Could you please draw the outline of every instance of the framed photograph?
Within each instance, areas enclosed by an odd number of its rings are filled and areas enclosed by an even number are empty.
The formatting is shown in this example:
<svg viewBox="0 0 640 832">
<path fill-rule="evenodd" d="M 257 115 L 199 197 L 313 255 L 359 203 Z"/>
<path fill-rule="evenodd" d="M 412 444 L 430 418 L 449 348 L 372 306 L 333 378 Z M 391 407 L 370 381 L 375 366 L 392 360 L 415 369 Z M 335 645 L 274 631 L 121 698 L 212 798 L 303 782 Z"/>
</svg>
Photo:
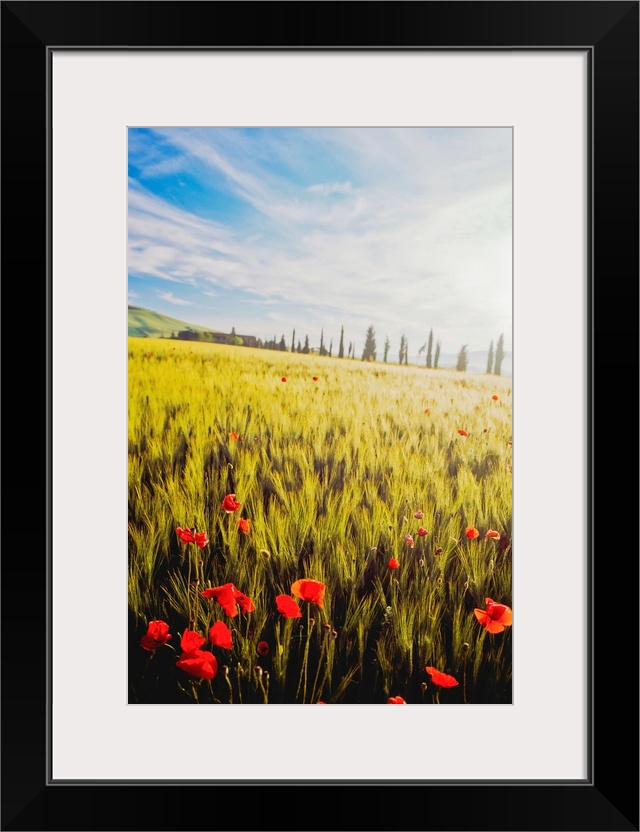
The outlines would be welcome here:
<svg viewBox="0 0 640 832">
<path fill-rule="evenodd" d="M 637 672 L 631 649 L 637 633 L 637 561 L 623 551 L 626 447 L 638 426 L 613 367 L 632 368 L 627 334 L 638 331 L 638 2 L 366 3 L 2 3 L 5 287 L 39 274 L 42 347 L 32 340 L 36 366 L 45 355 L 45 446 L 32 445 L 45 472 L 40 505 L 26 513 L 46 516 L 42 556 L 4 557 L 5 630 L 2 829 L 177 829 L 216 828 L 341 829 L 346 823 L 309 806 L 351 802 L 349 829 L 638 830 Z M 32 493 L 33 465 L 11 464 L 12 492 Z M 39 654 L 15 665 L 13 637 Z M 603 751 L 612 736 L 625 743 L 625 758 Z"/>
</svg>

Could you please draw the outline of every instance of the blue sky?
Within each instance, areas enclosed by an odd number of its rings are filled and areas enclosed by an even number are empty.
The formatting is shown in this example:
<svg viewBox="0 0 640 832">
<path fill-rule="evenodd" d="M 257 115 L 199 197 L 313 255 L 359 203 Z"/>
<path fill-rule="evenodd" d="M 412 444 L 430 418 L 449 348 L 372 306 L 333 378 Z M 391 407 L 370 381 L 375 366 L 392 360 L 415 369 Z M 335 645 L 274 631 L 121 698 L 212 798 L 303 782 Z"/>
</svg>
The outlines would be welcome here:
<svg viewBox="0 0 640 832">
<path fill-rule="evenodd" d="M 128 135 L 128 303 L 221 331 L 255 335 L 264 339 L 283 336 L 289 345 L 293 328 L 301 341 L 308 334 L 311 346 L 318 346 L 322 329 L 327 347 L 332 338 L 335 352 L 344 325 L 345 348 L 351 340 L 361 354 L 368 325 L 374 326 L 379 354 L 388 336 L 394 357 L 403 334 L 408 338 L 410 356 L 415 356 L 432 331 L 444 354 L 457 352 L 466 343 L 470 351 L 485 350 L 504 332 L 505 350 L 511 350 L 512 304 L 512 134 L 509 128 L 130 128 Z"/>
</svg>

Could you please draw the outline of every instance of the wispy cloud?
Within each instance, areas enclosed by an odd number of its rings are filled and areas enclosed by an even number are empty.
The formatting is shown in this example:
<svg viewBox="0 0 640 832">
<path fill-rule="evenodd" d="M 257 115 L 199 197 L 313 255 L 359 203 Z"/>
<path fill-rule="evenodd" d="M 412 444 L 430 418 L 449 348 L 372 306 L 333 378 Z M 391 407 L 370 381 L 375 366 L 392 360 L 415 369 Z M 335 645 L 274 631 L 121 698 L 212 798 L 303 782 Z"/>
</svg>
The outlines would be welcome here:
<svg viewBox="0 0 640 832">
<path fill-rule="evenodd" d="M 211 130 L 199 128 L 145 132 L 136 149 L 137 174 L 129 182 L 129 270 L 139 295 L 162 280 L 172 282 L 165 302 L 177 305 L 193 304 L 198 293 L 226 293 L 227 303 L 215 305 L 212 313 L 225 318 L 192 321 L 221 329 L 235 316 L 231 305 L 249 301 L 281 305 L 278 323 L 300 328 L 323 321 L 357 334 L 371 322 L 380 334 L 399 339 L 403 332 L 420 347 L 429 328 L 440 334 L 444 349 L 452 351 L 467 342 L 471 349 L 483 349 L 503 331 L 510 344 L 511 316 L 511 136 L 509 130 L 470 129 L 462 130 L 370 129 Z M 180 171 L 180 181 L 198 182 L 187 195 L 170 172 L 159 175 L 164 152 Z M 245 319 L 259 337 L 272 337 L 256 310 L 255 320 Z M 150 175 L 142 162 L 147 143 Z"/>
<path fill-rule="evenodd" d="M 164 292 L 159 294 L 159 298 L 164 301 L 173 305 L 180 306 L 188 306 L 192 305 L 192 302 L 175 296 L 170 292 Z"/>
</svg>

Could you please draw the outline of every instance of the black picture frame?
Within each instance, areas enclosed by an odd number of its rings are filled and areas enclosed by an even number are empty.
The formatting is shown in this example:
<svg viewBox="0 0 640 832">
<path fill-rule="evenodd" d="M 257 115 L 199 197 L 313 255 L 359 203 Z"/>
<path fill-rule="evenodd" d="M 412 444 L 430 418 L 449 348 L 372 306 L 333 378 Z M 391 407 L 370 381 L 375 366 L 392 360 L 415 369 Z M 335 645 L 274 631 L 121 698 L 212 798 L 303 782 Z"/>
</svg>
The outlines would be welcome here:
<svg viewBox="0 0 640 832">
<path fill-rule="evenodd" d="M 8 501 L 19 498 L 5 522 L 6 551 L 2 560 L 3 639 L 2 752 L 2 830 L 125 830 L 206 829 L 521 830 L 599 832 L 638 830 L 638 574 L 636 504 L 630 502 L 625 472 L 637 446 L 638 218 L 639 2 L 343 2 L 2 2 L 2 254 L 7 330 L 20 335 L 17 360 L 4 361 L 9 416 L 18 415 L 9 444 L 24 447 L 9 467 Z M 381 781 L 277 781 L 200 784 L 138 782 L 58 784 L 48 781 L 51 644 L 49 622 L 51 499 L 50 171 L 48 162 L 50 119 L 49 65 L 52 48 L 80 49 L 268 48 L 315 49 L 585 49 L 590 59 L 590 171 L 589 354 L 588 459 L 590 722 L 588 779 L 583 782 L 554 781 L 527 783 L 509 781 L 509 760 L 499 757 L 500 737 L 475 737 L 468 750 L 481 762 L 504 768 L 504 781 L 427 783 L 384 781 L 385 750 L 381 749 Z M 26 407 L 32 415 L 36 401 L 44 418 L 33 440 L 13 441 L 24 434 Z M 616 364 L 631 382 L 629 388 L 609 373 Z M 15 314 L 27 304 L 30 324 L 17 323 Z M 20 291 L 30 279 L 34 288 L 26 299 Z"/>
</svg>

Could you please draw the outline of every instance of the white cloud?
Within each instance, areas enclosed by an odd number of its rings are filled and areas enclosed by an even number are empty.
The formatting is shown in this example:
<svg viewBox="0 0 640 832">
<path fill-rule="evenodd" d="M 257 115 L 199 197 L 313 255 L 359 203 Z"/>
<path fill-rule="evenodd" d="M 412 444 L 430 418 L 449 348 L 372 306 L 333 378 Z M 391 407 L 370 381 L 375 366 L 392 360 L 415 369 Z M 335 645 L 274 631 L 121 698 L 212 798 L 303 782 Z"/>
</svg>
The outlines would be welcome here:
<svg viewBox="0 0 640 832">
<path fill-rule="evenodd" d="M 188 306 L 192 305 L 192 302 L 184 299 L 176 297 L 170 292 L 164 292 L 159 294 L 159 297 L 164 301 L 177 306 Z"/>
<path fill-rule="evenodd" d="M 181 161 L 193 158 L 223 180 L 221 186 L 248 207 L 241 223 L 216 221 L 179 209 L 131 181 L 129 200 L 129 273 L 184 284 L 209 293 L 219 288 L 241 290 L 264 302 L 286 301 L 288 309 L 298 309 L 299 324 L 320 314 L 337 321 L 348 317 L 356 327 L 373 321 L 379 334 L 409 332 L 417 347 L 425 341 L 424 328 L 442 333 L 443 351 L 457 350 L 462 342 L 482 350 L 503 331 L 511 335 L 511 164 L 509 131 L 493 131 L 326 130 L 272 134 L 258 148 L 242 133 L 191 130 L 159 131 L 179 151 Z M 351 173 L 348 180 L 314 177 L 309 185 L 281 172 L 284 161 L 310 178 L 306 157 L 337 159 Z M 179 289 L 166 293 L 168 302 L 180 304 Z M 311 143 L 311 149 L 301 146 L 302 137 Z"/>
</svg>

